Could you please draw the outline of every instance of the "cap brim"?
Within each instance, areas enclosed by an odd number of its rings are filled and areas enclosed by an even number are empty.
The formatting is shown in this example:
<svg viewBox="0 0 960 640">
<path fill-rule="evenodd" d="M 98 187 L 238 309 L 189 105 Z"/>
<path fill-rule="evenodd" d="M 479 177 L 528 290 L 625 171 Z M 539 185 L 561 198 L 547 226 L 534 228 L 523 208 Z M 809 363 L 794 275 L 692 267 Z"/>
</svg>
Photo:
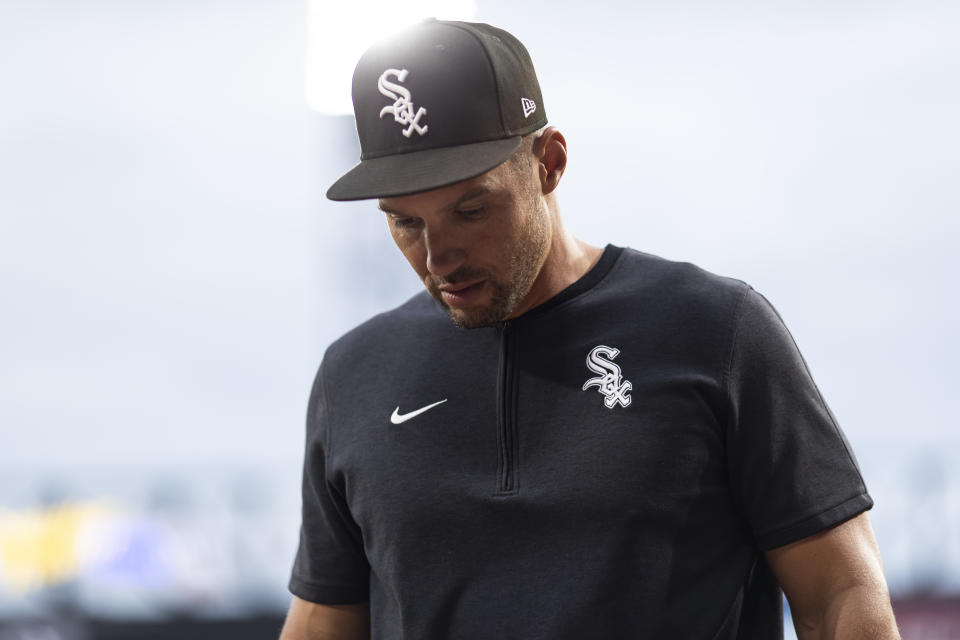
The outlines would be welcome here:
<svg viewBox="0 0 960 640">
<path fill-rule="evenodd" d="M 513 137 L 451 147 L 438 148 L 363 160 L 334 183 L 326 193 L 327 198 L 336 201 L 348 201 L 408 195 L 446 186 L 481 175 L 506 161 L 520 147 L 522 136 Z"/>
</svg>

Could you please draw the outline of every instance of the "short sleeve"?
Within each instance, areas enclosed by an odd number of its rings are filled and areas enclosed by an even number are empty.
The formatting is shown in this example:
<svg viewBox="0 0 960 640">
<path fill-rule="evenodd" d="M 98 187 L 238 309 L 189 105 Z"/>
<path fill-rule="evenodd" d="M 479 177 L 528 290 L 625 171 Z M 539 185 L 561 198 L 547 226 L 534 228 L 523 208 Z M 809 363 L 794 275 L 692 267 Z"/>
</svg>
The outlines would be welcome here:
<svg viewBox="0 0 960 640">
<path fill-rule="evenodd" d="M 730 410 L 726 434 L 728 469 L 732 490 L 749 523 L 759 548 L 764 551 L 793 542 L 840 523 L 872 507 L 873 503 L 867 491 L 851 448 L 822 397 L 797 346 L 776 310 L 762 295 L 748 288 L 741 299 L 735 317 L 732 343 L 724 375 Z"/>
<path fill-rule="evenodd" d="M 308 410 L 302 488 L 302 520 L 299 545 L 289 583 L 290 592 L 307 601 L 326 604 L 347 604 L 365 602 L 369 600 L 369 565 L 363 551 L 362 533 L 350 513 L 343 495 L 329 483 L 326 474 L 326 456 L 329 426 L 322 365 L 312 389 Z"/>
</svg>

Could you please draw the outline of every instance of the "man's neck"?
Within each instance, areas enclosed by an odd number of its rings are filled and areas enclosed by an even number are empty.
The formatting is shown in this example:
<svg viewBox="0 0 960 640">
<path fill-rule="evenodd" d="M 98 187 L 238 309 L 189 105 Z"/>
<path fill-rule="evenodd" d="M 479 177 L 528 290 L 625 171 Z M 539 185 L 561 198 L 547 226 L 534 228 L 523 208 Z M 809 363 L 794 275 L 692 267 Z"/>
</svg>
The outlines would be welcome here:
<svg viewBox="0 0 960 640">
<path fill-rule="evenodd" d="M 603 249 L 588 244 L 576 238 L 565 229 L 557 216 L 557 222 L 546 259 L 528 295 L 508 317 L 510 319 L 517 317 L 552 298 L 585 275 L 599 260 L 603 253 Z"/>
</svg>

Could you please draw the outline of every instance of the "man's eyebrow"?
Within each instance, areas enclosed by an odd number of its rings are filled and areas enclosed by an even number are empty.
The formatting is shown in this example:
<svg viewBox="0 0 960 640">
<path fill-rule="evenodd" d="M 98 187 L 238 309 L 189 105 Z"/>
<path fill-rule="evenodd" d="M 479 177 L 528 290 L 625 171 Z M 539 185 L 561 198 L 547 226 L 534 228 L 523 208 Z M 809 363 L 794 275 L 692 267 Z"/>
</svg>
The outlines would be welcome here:
<svg viewBox="0 0 960 640">
<path fill-rule="evenodd" d="M 488 194 L 492 191 L 488 186 L 480 185 L 470 190 L 463 194 L 456 200 L 444 206 L 442 210 L 450 210 L 454 209 L 464 202 Z M 403 216 L 408 215 L 400 211 L 395 210 L 386 205 L 382 201 L 378 201 L 378 208 L 382 211 L 386 213 L 399 216 Z"/>
<path fill-rule="evenodd" d="M 446 209 L 453 209 L 455 208 L 464 202 L 488 194 L 492 191 L 488 186 L 481 185 L 470 190 L 465 193 L 453 203 L 447 205 Z"/>
<path fill-rule="evenodd" d="M 396 215 L 403 215 L 401 212 L 393 210 L 382 203 L 382 201 L 378 201 L 378 208 L 385 213 Z"/>
</svg>

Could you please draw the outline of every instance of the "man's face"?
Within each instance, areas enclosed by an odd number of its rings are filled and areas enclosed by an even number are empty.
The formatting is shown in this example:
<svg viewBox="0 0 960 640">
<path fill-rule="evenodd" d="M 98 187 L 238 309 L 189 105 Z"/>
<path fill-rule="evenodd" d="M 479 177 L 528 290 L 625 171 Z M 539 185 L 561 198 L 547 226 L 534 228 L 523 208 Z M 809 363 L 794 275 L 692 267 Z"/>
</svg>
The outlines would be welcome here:
<svg viewBox="0 0 960 640">
<path fill-rule="evenodd" d="M 461 328 L 477 328 L 491 325 L 526 310 L 522 303 L 533 287 L 548 252 L 551 232 L 548 211 L 541 194 L 537 166 L 532 160 L 521 163 L 509 161 L 478 177 L 446 187 L 413 195 L 380 199 L 380 208 L 385 211 L 393 239 L 431 294 L 447 311 L 454 323 Z"/>
</svg>

